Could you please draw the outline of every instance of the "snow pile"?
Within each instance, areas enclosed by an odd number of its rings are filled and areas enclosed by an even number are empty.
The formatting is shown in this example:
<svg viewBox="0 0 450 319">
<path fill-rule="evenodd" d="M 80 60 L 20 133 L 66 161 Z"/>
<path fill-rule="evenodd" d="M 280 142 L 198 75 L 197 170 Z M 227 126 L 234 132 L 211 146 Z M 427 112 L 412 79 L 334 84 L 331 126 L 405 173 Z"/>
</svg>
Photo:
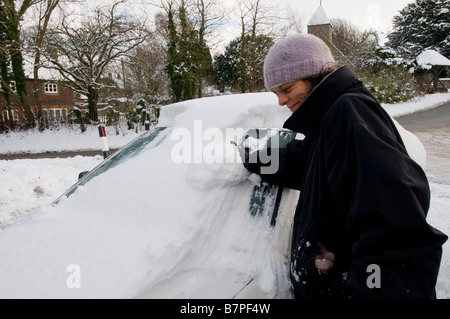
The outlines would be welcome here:
<svg viewBox="0 0 450 319">
<path fill-rule="evenodd" d="M 56 152 L 94 150 L 101 150 L 101 144 L 98 129 L 94 126 L 88 126 L 87 131 L 81 134 L 79 127 L 75 126 L 72 128 L 63 127 L 55 129 L 50 129 L 40 132 L 36 129 L 27 131 L 4 134 L 0 135 L 0 149 L 2 154 L 15 153 L 28 153 L 32 154 L 50 152 Z M 121 147 L 135 138 L 140 135 L 131 130 L 124 133 L 116 135 L 113 127 L 107 127 L 107 134 L 109 145 L 111 149 L 116 149 Z"/>
<path fill-rule="evenodd" d="M 392 104 L 382 104 L 386 111 L 393 117 L 398 117 L 409 114 L 427 110 L 449 102 L 450 100 L 450 93 L 436 93 L 438 94 L 425 95 L 411 100 L 411 101 Z"/>
<path fill-rule="evenodd" d="M 33 211 L 36 207 L 50 204 L 76 181 L 79 173 L 83 171 L 90 170 L 99 164 L 104 158 L 100 156 L 92 157 L 84 157 L 78 156 L 71 159 L 69 165 L 67 159 L 42 159 L 38 161 L 28 159 L 17 161 L 0 161 L 0 178 L 3 182 L 0 185 L 0 225 L 5 224 L 13 223 L 23 215 Z"/>
</svg>

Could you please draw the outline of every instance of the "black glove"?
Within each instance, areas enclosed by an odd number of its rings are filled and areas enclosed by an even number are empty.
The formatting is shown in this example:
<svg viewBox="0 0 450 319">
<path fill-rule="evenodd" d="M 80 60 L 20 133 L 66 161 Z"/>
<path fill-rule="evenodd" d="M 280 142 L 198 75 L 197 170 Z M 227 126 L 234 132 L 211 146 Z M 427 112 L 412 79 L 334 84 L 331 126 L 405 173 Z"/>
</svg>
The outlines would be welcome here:
<svg viewBox="0 0 450 319">
<path fill-rule="evenodd" d="M 261 175 L 268 175 L 275 174 L 278 170 L 280 155 L 280 149 L 285 148 L 290 141 L 295 138 L 295 133 L 287 130 L 277 130 L 276 135 L 269 129 L 249 129 L 244 136 L 236 146 L 238 147 L 241 158 L 245 167 L 252 172 Z M 255 144 L 256 139 L 259 143 L 256 147 L 258 149 L 251 149 L 250 146 Z"/>
<path fill-rule="evenodd" d="M 261 170 L 261 164 L 259 160 L 258 159 L 259 156 L 257 152 L 255 152 L 250 155 L 250 148 L 242 146 L 242 147 L 238 146 L 240 156 L 243 162 L 244 167 L 248 169 L 250 171 L 257 174 L 260 174 Z"/>
</svg>

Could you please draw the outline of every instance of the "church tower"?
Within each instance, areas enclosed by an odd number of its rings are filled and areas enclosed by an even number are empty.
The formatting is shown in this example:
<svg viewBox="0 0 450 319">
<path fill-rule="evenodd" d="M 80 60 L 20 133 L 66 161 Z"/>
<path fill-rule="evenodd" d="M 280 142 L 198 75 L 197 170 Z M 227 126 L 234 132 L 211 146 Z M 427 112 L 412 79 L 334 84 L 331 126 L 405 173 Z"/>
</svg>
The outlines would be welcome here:
<svg viewBox="0 0 450 319">
<path fill-rule="evenodd" d="M 307 25 L 308 33 L 315 35 L 322 39 L 325 43 L 329 44 L 332 43 L 332 31 L 333 27 L 322 6 L 322 1 L 320 5 Z"/>
</svg>

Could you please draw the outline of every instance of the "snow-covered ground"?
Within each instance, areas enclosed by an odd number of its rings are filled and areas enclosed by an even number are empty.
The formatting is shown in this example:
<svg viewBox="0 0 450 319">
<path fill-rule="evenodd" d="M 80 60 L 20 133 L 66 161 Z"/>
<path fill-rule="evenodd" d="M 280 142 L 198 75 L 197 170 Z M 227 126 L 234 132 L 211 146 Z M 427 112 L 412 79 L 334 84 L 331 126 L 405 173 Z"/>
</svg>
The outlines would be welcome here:
<svg viewBox="0 0 450 319">
<path fill-rule="evenodd" d="M 93 157 L 84 157 L 78 156 L 70 158 L 23 160 L 0 160 L 0 222 L 0 226 L 12 224 L 20 217 L 47 206 L 68 188 L 77 181 L 79 172 L 92 169 L 104 160 L 101 155 Z M 50 151 L 101 150 L 101 145 L 97 128 L 91 128 L 82 135 L 76 127 L 72 130 L 64 128 L 57 130 L 48 130 L 43 133 L 32 131 L 21 133 L 12 133 L 0 135 L 0 153 L 44 153 Z M 434 168 L 433 174 L 430 178 L 432 198 L 428 219 L 431 224 L 450 236 L 450 183 L 445 179 L 439 179 Z M 434 107 L 450 100 L 450 94 L 437 94 L 424 97 L 415 101 L 384 106 L 390 114 L 394 117 Z M 438 298 L 450 298 L 450 242 L 444 244 L 444 253 L 437 288 Z M 139 135 L 134 132 L 121 131 L 117 136 L 112 128 L 107 128 L 110 148 L 118 148 L 126 144 Z M 276 100 L 268 100 L 268 94 L 245 97 L 249 99 L 254 99 L 259 103 L 276 105 Z M 227 116 L 233 117 L 224 112 L 217 115 L 223 124 L 227 122 Z M 100 271 L 106 265 L 99 265 Z M 249 118 L 254 115 L 248 114 Z M 242 119 L 241 124 L 246 120 Z"/>
</svg>

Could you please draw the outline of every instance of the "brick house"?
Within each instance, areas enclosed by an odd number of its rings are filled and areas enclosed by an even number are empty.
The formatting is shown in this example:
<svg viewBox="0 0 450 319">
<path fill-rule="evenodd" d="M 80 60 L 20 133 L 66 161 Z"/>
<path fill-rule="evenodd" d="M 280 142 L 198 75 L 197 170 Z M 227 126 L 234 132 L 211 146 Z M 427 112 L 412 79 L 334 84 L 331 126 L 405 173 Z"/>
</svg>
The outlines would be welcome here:
<svg viewBox="0 0 450 319">
<path fill-rule="evenodd" d="M 75 103 L 75 98 L 73 90 L 62 85 L 59 81 L 45 80 L 39 80 L 39 98 L 41 102 L 44 120 L 49 123 L 56 121 L 63 122 L 67 120 L 67 115 L 74 109 Z M 12 114 L 14 122 L 19 123 L 24 122 L 23 108 L 19 100 L 16 96 L 11 95 L 10 99 Z M 33 94 L 34 80 L 29 77 L 26 81 L 26 88 L 32 110 L 35 115 L 37 114 L 37 104 Z M 0 109 L 2 112 L 3 121 L 6 123 L 9 118 L 5 106 L 5 101 L 4 97 L 0 95 Z M 15 90 L 15 83 L 13 82 L 9 85 L 14 92 Z"/>
</svg>

